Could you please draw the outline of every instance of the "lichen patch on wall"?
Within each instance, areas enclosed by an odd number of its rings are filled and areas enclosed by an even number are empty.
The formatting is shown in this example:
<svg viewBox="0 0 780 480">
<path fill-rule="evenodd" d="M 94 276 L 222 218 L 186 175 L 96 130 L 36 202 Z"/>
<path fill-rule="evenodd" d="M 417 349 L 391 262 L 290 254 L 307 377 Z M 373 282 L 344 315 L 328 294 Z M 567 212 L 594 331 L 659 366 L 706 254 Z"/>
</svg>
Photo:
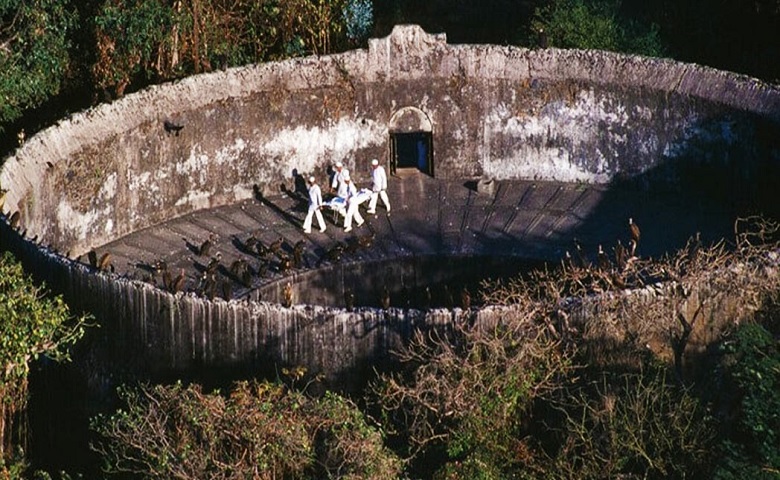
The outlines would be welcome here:
<svg viewBox="0 0 780 480">
<path fill-rule="evenodd" d="M 352 168 L 362 160 L 355 157 L 355 152 L 370 146 L 381 144 L 385 141 L 385 127 L 369 120 L 364 124 L 353 119 L 341 118 L 326 129 L 319 127 L 308 128 L 299 126 L 283 129 L 277 132 L 273 139 L 258 147 L 259 153 L 268 157 L 281 159 L 286 167 L 285 171 L 296 169 L 300 172 L 314 172 L 326 162 L 341 161 Z"/>
</svg>

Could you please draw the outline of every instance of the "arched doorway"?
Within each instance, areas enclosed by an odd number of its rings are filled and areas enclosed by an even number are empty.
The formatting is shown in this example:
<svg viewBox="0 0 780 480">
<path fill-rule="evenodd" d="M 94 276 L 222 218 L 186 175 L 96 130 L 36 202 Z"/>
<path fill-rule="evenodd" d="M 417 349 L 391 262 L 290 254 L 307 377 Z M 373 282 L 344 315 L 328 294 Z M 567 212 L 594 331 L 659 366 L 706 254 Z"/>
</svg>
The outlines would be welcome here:
<svg viewBox="0 0 780 480">
<path fill-rule="evenodd" d="M 432 125 L 430 120 L 424 112 L 414 107 L 405 107 L 395 112 L 389 123 L 390 145 L 390 171 L 394 176 L 400 170 L 418 170 L 434 177 L 434 163 L 433 148 Z"/>
</svg>

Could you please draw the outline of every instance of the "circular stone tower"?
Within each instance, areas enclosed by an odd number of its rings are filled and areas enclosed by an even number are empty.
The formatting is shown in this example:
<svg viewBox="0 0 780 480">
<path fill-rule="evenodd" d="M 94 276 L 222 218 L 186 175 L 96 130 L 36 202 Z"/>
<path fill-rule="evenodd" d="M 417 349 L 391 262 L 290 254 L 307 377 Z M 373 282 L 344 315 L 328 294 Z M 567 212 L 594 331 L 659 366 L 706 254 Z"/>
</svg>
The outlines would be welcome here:
<svg viewBox="0 0 780 480">
<path fill-rule="evenodd" d="M 723 232 L 724 218 L 749 210 L 778 216 L 777 190 L 780 166 L 780 89 L 751 78 L 690 64 L 606 52 L 447 44 L 445 35 L 429 35 L 416 26 L 397 26 L 388 37 L 370 40 L 368 49 L 236 68 L 154 87 L 74 115 L 32 137 L 3 163 L 0 186 L 6 190 L 0 242 L 76 309 L 94 313 L 102 327 L 97 335 L 113 361 L 153 375 L 214 368 L 271 371 L 281 365 L 302 365 L 335 379 L 380 358 L 417 328 L 456 321 L 467 312 L 460 308 L 416 309 L 398 305 L 385 310 L 367 300 L 353 310 L 339 306 L 346 291 L 361 285 L 365 299 L 388 285 L 396 298 L 403 288 L 415 288 L 468 271 L 477 274 L 534 260 L 556 261 L 574 236 L 596 244 L 600 235 L 615 235 L 633 213 L 648 231 L 665 231 L 648 248 L 660 253 L 696 231 Z M 372 254 L 337 260 L 327 256 L 333 245 L 350 243 L 331 218 L 327 237 L 304 236 L 298 223 L 302 220 L 300 179 L 314 175 L 326 191 L 331 165 L 341 160 L 365 187 L 374 157 L 391 172 L 392 218 L 368 219 Z M 309 257 L 302 267 L 278 268 L 261 279 L 259 259 L 252 259 L 255 277 L 243 284 L 236 278 L 229 295 L 204 295 L 197 287 L 208 261 L 195 249 L 212 233 L 228 279 L 250 236 L 291 246 L 303 240 Z M 184 288 L 173 288 L 155 274 L 161 260 L 173 273 L 185 276 Z M 498 309 L 487 307 L 468 312 L 478 319 L 501 315 Z M 292 306 L 285 306 L 285 288 L 293 293 Z"/>
</svg>

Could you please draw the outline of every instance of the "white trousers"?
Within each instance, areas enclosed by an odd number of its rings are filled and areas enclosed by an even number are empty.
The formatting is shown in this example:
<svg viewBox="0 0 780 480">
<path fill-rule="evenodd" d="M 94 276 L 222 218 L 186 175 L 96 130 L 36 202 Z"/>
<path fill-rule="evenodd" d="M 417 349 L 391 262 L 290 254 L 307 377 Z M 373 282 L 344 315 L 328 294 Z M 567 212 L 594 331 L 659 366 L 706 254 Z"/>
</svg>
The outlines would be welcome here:
<svg viewBox="0 0 780 480">
<path fill-rule="evenodd" d="M 352 201 L 354 202 L 349 202 L 346 213 L 345 218 L 344 229 L 351 229 L 353 216 L 358 226 L 363 224 L 364 220 L 360 213 L 358 208 L 360 204 L 356 201 Z"/>
<path fill-rule="evenodd" d="M 371 198 L 369 204 L 368 210 L 372 212 L 375 211 L 378 199 L 380 195 L 388 213 L 391 209 L 389 199 L 387 194 L 385 190 L 382 190 L 378 192 L 372 192 Z"/>
<path fill-rule="evenodd" d="M 325 230 L 325 222 L 322 214 L 320 209 L 312 205 L 310 205 L 306 216 L 304 222 L 303 227 L 304 231 L 309 231 L 311 228 L 313 217 L 316 213 L 316 215 L 320 230 Z"/>
</svg>

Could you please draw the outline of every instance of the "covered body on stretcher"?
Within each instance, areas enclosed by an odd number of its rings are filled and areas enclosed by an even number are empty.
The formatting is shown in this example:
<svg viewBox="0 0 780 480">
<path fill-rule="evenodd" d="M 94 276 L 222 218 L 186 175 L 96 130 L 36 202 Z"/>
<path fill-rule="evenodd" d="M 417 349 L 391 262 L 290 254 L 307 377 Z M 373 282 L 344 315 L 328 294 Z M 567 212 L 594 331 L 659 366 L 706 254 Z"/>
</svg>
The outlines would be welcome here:
<svg viewBox="0 0 780 480">
<path fill-rule="evenodd" d="M 343 216 L 346 215 L 347 203 L 346 198 L 336 196 L 323 203 L 323 205 L 340 214 Z M 370 199 L 372 194 L 371 190 L 367 188 L 361 188 L 355 196 L 352 201 L 359 205 Z"/>
</svg>

